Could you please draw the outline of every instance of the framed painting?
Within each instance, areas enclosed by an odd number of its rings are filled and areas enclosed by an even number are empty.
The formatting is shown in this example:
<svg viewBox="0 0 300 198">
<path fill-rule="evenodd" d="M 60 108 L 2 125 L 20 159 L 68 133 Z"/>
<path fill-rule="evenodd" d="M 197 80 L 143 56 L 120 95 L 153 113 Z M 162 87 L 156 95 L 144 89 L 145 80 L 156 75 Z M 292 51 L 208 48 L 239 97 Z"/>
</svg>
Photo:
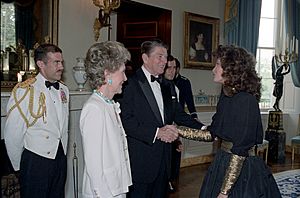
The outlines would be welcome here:
<svg viewBox="0 0 300 198">
<path fill-rule="evenodd" d="M 212 52 L 218 47 L 219 43 L 219 27 L 220 19 L 216 18 L 185 12 L 184 21 L 185 19 L 184 26 L 185 32 L 184 37 L 185 35 L 184 41 L 185 39 L 184 50 L 184 67 L 187 68 L 200 69 L 211 70 L 213 67 L 213 63 Z"/>
</svg>

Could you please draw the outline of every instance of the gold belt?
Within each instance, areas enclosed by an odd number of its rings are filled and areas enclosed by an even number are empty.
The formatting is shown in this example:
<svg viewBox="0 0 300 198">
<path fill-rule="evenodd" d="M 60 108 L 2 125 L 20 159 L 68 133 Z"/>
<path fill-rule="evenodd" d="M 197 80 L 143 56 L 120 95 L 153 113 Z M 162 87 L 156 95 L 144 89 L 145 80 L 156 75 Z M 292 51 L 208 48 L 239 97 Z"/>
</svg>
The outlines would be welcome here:
<svg viewBox="0 0 300 198">
<path fill-rule="evenodd" d="M 232 153 L 231 150 L 233 146 L 233 143 L 231 142 L 226 141 L 222 140 L 221 147 L 222 150 L 228 153 Z M 252 147 L 252 148 L 248 150 L 248 155 L 251 156 L 255 156 L 255 146 Z"/>
</svg>

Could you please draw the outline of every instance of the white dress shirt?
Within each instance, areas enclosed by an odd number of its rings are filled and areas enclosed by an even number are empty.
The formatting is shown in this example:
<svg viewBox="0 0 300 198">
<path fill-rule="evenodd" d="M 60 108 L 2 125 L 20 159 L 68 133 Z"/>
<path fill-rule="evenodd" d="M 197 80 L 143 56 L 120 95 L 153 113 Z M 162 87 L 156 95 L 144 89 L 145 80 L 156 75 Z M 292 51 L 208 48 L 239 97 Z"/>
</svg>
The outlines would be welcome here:
<svg viewBox="0 0 300 198">
<path fill-rule="evenodd" d="M 154 94 L 156 101 L 158 105 L 159 109 L 163 122 L 164 122 L 164 106 L 161 90 L 160 84 L 157 81 L 151 82 L 151 75 L 146 69 L 143 65 L 142 68 L 142 69 L 144 73 L 145 74 L 148 81 Z M 155 77 L 157 77 L 156 75 Z"/>
</svg>

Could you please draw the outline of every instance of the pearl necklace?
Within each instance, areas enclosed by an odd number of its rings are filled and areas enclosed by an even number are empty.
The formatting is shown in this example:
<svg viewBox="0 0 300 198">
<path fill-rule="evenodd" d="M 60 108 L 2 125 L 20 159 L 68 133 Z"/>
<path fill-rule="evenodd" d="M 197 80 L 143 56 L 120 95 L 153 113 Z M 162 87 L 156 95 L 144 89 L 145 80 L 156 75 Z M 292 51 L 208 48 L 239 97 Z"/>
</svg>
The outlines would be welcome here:
<svg viewBox="0 0 300 198">
<path fill-rule="evenodd" d="M 114 104 L 114 100 L 112 99 L 110 99 L 105 96 L 104 95 L 103 93 L 97 90 L 93 90 L 94 94 L 95 93 L 103 99 L 106 103 L 110 104 Z"/>
</svg>

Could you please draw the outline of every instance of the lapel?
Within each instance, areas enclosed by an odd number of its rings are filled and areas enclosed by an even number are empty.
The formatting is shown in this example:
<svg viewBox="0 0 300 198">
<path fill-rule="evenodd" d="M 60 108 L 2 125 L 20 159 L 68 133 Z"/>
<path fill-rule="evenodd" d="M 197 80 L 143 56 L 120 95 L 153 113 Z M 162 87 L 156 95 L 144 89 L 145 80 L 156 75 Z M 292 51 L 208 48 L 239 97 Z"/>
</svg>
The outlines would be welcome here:
<svg viewBox="0 0 300 198">
<path fill-rule="evenodd" d="M 163 124 L 162 117 L 161 117 L 158 105 L 152 90 L 146 77 L 142 69 L 138 69 L 136 73 L 137 74 L 137 78 L 139 85 L 141 88 L 155 116 L 158 121 L 162 126 Z"/>
<path fill-rule="evenodd" d="M 46 88 L 44 81 L 44 79 L 37 77 L 37 86 L 35 92 L 36 97 L 35 100 L 38 100 L 34 102 L 38 102 L 39 97 L 41 92 L 44 93 L 46 100 L 46 113 L 47 111 L 46 119 L 47 123 L 49 126 L 50 127 L 57 128 L 55 127 L 59 128 L 60 124 L 58 117 L 58 113 L 56 110 L 56 108 L 53 102 L 50 94 L 48 88 Z M 38 90 L 40 91 L 37 91 Z"/>
<path fill-rule="evenodd" d="M 163 78 L 163 80 L 161 84 L 161 88 L 164 105 L 164 124 L 172 124 L 168 121 L 172 120 L 170 121 L 174 120 L 171 118 L 172 114 L 172 109 L 176 109 L 175 108 L 174 106 L 177 100 L 176 95 L 174 98 L 171 85 L 171 82 L 168 81 Z"/>
<path fill-rule="evenodd" d="M 61 98 L 62 92 L 64 92 L 64 91 L 61 84 L 60 83 L 60 88 L 58 92 L 59 96 L 58 95 L 59 99 L 59 105 L 57 107 L 57 116 L 59 121 L 60 131 L 62 131 L 64 121 L 64 117 L 66 117 L 62 115 L 66 115 L 64 113 L 64 109 L 63 104 Z"/>
</svg>

